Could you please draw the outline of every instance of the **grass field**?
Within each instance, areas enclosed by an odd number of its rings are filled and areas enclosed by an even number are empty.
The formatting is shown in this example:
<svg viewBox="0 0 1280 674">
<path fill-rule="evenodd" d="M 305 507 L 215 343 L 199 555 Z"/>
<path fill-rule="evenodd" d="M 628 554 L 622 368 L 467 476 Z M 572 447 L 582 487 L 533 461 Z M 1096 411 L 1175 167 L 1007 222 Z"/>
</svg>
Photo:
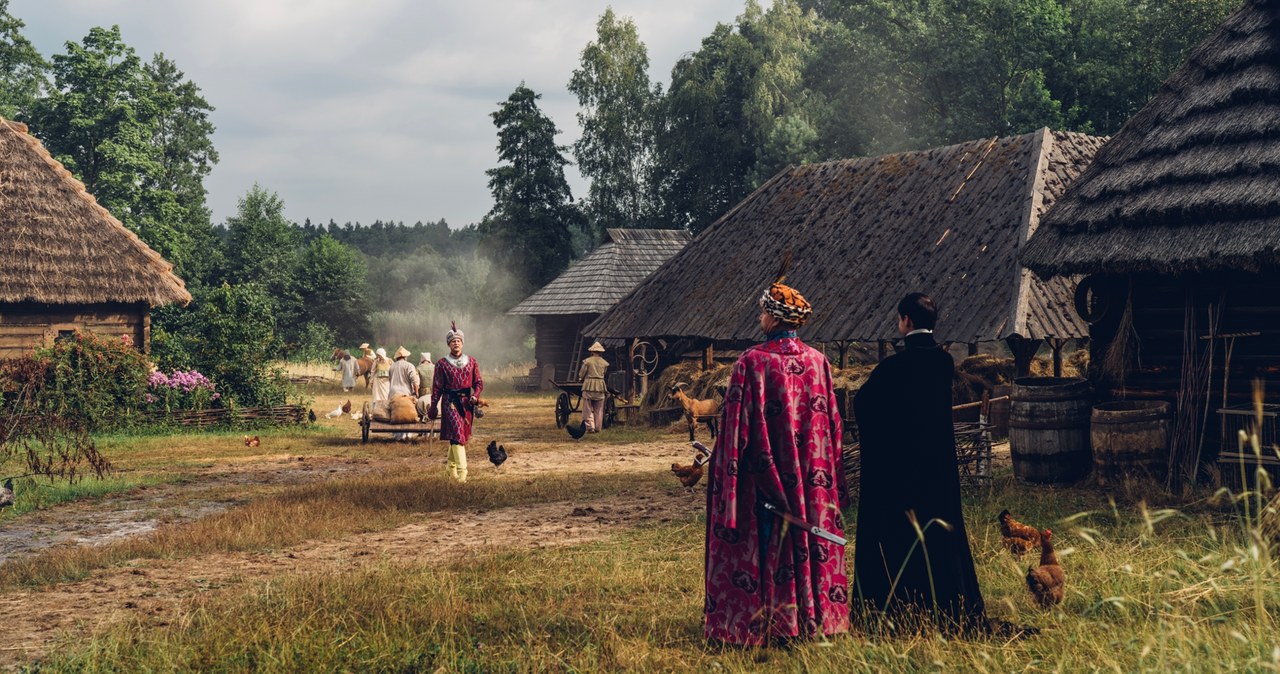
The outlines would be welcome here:
<svg viewBox="0 0 1280 674">
<path fill-rule="evenodd" d="M 1152 671 L 1272 671 L 1280 669 L 1280 572 L 1253 524 L 1264 503 L 1220 493 L 1176 503 L 1154 491 L 1026 486 L 1002 474 L 990 488 L 967 493 L 965 511 L 984 594 L 992 615 L 1043 629 L 1040 635 L 1017 641 L 951 641 L 931 633 L 889 640 L 854 634 L 780 651 L 721 649 L 701 638 L 702 550 L 701 486 L 687 494 L 664 467 L 689 458 L 681 427 L 601 433 L 599 442 L 573 443 L 551 423 L 552 397 L 497 395 L 470 450 L 471 480 L 462 486 L 445 479 L 440 444 L 380 442 L 360 445 L 350 419 L 324 420 L 318 429 L 263 433 L 261 448 L 245 448 L 238 434 L 113 437 L 102 440 L 123 481 L 71 496 L 82 500 L 0 519 L 8 525 L 88 504 L 109 511 L 115 501 L 162 489 L 173 509 L 217 499 L 217 510 L 161 524 L 148 533 L 99 545 L 60 545 L 32 553 L 2 567 L 0 603 L 12 626 L 0 641 L 2 662 L 49 671 L 708 671 Z M 1050 611 L 1035 606 L 1023 583 L 1027 565 L 1002 550 L 994 518 L 1005 507 L 1024 521 L 1053 528 L 1068 579 L 1065 602 Z M 500 471 L 484 462 L 483 444 L 491 438 L 507 442 L 513 460 Z M 319 386 L 314 392 L 318 412 L 342 403 L 342 394 Z"/>
</svg>

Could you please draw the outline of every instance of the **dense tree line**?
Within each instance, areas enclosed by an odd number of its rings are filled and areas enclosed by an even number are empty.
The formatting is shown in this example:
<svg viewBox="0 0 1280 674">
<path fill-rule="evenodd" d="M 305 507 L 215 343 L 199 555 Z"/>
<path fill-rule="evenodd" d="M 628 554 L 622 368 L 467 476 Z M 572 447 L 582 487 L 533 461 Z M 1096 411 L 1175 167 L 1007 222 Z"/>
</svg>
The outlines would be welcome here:
<svg viewBox="0 0 1280 674">
<path fill-rule="evenodd" d="M 569 149 L 548 140 L 535 146 L 539 165 L 575 163 L 589 183 L 587 195 L 575 203 L 557 192 L 558 174 L 544 172 L 544 212 L 555 204 L 575 208 L 579 214 L 525 220 L 523 225 L 547 230 L 520 240 L 546 249 L 517 272 L 528 290 L 557 275 L 567 264 L 560 250 L 569 236 L 580 251 L 595 244 L 606 227 L 685 228 L 697 234 L 775 173 L 788 165 L 925 148 L 986 137 L 1019 134 L 1043 127 L 1107 135 L 1116 132 L 1151 96 L 1191 48 L 1239 4 L 1239 0 L 777 0 L 767 9 L 750 0 L 734 22 L 715 25 L 699 46 L 676 62 L 665 85 L 651 81 L 647 50 L 633 21 L 608 10 L 598 18 L 596 38 L 586 45 L 566 87 L 578 100 L 581 138 Z M 555 128 L 551 120 L 539 121 L 536 104 L 521 118 L 499 122 L 501 171 L 510 170 L 510 129 Z M 480 232 L 499 250 L 511 244 L 513 225 L 496 223 Z M 496 213 L 512 212 L 511 194 L 492 184 Z M 512 98 L 537 99 L 521 85 Z"/>
</svg>

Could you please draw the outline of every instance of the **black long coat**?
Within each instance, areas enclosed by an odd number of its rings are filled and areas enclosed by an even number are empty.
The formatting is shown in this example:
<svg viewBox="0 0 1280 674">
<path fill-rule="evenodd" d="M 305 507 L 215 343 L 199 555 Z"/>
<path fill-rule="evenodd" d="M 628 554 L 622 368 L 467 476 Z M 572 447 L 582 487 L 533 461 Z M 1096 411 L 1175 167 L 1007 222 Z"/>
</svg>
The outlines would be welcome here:
<svg viewBox="0 0 1280 674">
<path fill-rule="evenodd" d="M 930 333 L 908 335 L 905 350 L 882 361 L 854 397 L 854 408 L 861 440 L 861 478 L 854 563 L 853 609 L 874 612 L 914 609 L 926 611 L 945 626 L 984 630 L 988 625 L 962 515 L 955 442 L 951 416 L 951 391 L 954 361 L 946 351 L 938 347 Z M 912 517 L 923 532 L 923 544 Z"/>
</svg>

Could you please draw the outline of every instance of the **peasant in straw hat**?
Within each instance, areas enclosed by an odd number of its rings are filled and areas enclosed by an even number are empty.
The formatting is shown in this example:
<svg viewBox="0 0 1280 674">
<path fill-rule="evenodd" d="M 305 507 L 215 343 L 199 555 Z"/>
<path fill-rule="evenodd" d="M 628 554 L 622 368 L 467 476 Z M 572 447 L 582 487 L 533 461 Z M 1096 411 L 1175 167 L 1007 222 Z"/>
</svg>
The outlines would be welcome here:
<svg viewBox="0 0 1280 674">
<path fill-rule="evenodd" d="M 446 334 L 446 345 L 455 338 L 465 341 L 464 333 L 456 327 L 456 322 L 451 321 L 451 329 Z"/>
<path fill-rule="evenodd" d="M 796 290 L 782 283 L 786 279 L 786 274 L 791 262 L 791 254 L 789 250 L 784 256 L 781 268 L 776 279 L 769 288 L 764 291 L 759 301 L 760 307 L 768 313 L 776 317 L 784 323 L 797 327 L 802 325 L 811 317 L 812 309 L 808 301 Z"/>
<path fill-rule="evenodd" d="M 604 346 L 596 339 L 591 346 L 586 350 L 589 352 L 600 353 L 604 353 L 606 350 Z"/>
<path fill-rule="evenodd" d="M 412 353 L 403 346 L 400 346 L 396 351 L 394 355 L 396 359 L 407 358 Z"/>
</svg>

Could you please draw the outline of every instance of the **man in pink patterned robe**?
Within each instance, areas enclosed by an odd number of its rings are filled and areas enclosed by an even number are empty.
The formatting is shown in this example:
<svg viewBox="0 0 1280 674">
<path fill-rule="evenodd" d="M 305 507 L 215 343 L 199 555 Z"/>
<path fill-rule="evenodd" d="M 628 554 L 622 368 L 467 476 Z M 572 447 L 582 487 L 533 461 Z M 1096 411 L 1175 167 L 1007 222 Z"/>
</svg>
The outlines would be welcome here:
<svg viewBox="0 0 1280 674">
<path fill-rule="evenodd" d="M 754 645 L 846 632 L 849 626 L 849 588 L 843 546 L 821 539 L 786 522 L 761 507 L 762 500 L 837 535 L 844 535 L 839 495 L 845 493 L 840 443 L 842 424 L 835 402 L 830 366 L 823 354 L 799 341 L 794 330 L 805 322 L 812 310 L 802 296 L 778 281 L 762 296 L 760 322 L 767 341 L 745 351 L 736 362 L 725 398 L 721 428 L 710 462 L 708 489 L 704 635 L 709 639 L 737 645 Z"/>
<path fill-rule="evenodd" d="M 451 323 L 451 328 L 445 336 L 450 353 L 438 361 L 435 368 L 430 402 L 427 415 L 430 420 L 441 418 L 440 437 L 450 442 L 447 466 L 450 476 L 462 483 L 467 480 L 467 468 L 466 445 L 472 432 L 475 409 L 474 400 L 480 396 L 484 386 L 478 364 L 474 358 L 462 353 L 464 341 L 464 333 Z"/>
</svg>

